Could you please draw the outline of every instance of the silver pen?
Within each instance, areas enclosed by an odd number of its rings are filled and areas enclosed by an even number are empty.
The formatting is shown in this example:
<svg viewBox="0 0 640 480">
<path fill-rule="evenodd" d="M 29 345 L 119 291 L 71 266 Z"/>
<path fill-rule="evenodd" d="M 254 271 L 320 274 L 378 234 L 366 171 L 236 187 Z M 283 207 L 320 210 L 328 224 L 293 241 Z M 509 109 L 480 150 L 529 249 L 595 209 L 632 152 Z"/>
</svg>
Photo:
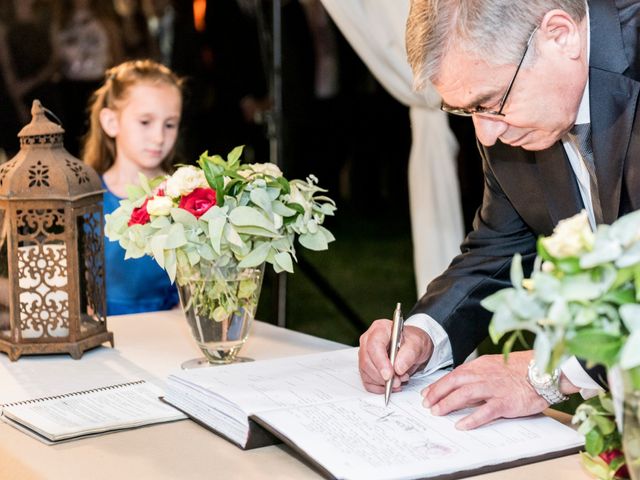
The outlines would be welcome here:
<svg viewBox="0 0 640 480">
<path fill-rule="evenodd" d="M 392 374 L 385 384 L 385 406 L 388 405 L 395 376 L 395 369 L 394 371 L 396 356 L 400 346 L 404 321 L 401 309 L 401 303 L 397 303 L 395 310 L 393 314 L 393 319 L 391 337 L 389 349 L 389 357 L 392 367 Z"/>
</svg>

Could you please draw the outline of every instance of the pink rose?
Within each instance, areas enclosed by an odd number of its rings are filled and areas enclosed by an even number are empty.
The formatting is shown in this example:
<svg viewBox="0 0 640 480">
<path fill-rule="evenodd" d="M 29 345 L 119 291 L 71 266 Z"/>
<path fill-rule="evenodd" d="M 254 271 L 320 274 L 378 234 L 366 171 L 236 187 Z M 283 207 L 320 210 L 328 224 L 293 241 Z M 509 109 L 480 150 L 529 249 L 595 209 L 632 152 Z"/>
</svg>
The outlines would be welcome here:
<svg viewBox="0 0 640 480">
<path fill-rule="evenodd" d="M 210 188 L 196 188 L 190 193 L 182 197 L 179 204 L 179 207 L 189 212 L 198 218 L 213 206 L 216 205 L 216 195 L 214 190 Z"/>
<path fill-rule="evenodd" d="M 149 200 L 147 197 L 144 202 L 140 207 L 134 208 L 128 223 L 128 227 L 133 225 L 138 224 L 142 225 L 148 223 L 150 220 L 150 216 L 147 210 L 147 204 Z"/>
</svg>

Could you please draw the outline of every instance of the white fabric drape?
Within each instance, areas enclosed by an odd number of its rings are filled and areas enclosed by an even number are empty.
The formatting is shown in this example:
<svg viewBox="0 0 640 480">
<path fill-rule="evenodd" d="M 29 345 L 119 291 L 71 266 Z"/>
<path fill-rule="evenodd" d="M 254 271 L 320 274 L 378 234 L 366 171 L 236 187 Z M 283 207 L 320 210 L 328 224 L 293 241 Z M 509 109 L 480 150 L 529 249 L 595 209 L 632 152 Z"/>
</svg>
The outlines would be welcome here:
<svg viewBox="0 0 640 480">
<path fill-rule="evenodd" d="M 446 268 L 451 259 L 459 252 L 459 245 L 463 237 L 463 226 L 459 190 L 456 174 L 455 159 L 457 152 L 457 143 L 448 126 L 446 114 L 439 110 L 440 98 L 433 88 L 428 88 L 419 93 L 412 90 L 412 73 L 406 58 L 404 42 L 406 20 L 409 8 L 409 0 L 321 0 L 325 8 L 348 41 L 378 80 L 398 101 L 410 107 L 410 115 L 413 141 L 409 161 L 409 187 L 415 274 L 418 297 L 423 294 L 428 283 Z"/>
</svg>

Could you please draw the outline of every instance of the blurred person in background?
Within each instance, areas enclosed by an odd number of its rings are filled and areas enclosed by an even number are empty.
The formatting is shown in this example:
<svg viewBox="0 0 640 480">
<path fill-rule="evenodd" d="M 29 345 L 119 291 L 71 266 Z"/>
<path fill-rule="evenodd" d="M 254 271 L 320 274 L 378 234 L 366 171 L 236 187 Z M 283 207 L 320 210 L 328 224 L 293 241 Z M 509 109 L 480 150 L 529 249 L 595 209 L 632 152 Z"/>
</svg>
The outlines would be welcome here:
<svg viewBox="0 0 640 480">
<path fill-rule="evenodd" d="M 79 152 L 79 139 L 86 132 L 85 109 L 91 93 L 98 88 L 106 70 L 124 58 L 124 48 L 117 22 L 117 16 L 112 2 L 103 0 L 58 0 L 54 3 L 55 7 L 52 29 L 55 49 L 60 59 L 60 90 L 65 107 L 61 113 L 63 124 L 66 131 L 65 146 L 71 153 L 77 156 Z"/>
<path fill-rule="evenodd" d="M 55 91 L 51 83 L 56 66 L 48 20 L 50 12 L 48 3 L 35 0 L 3 0 L 0 21 L 0 100 L 2 107 L 0 118 L 0 148 L 4 149 L 9 157 L 18 151 L 17 133 L 30 119 L 30 107 L 33 99 L 38 98 L 49 109 L 55 111 L 58 107 Z"/>
<path fill-rule="evenodd" d="M 113 0 L 114 7 L 117 14 L 117 21 L 123 46 L 123 55 L 125 59 L 137 59 L 150 58 L 157 59 L 159 54 L 157 46 L 149 30 L 145 8 L 143 8 L 143 0 Z"/>
</svg>

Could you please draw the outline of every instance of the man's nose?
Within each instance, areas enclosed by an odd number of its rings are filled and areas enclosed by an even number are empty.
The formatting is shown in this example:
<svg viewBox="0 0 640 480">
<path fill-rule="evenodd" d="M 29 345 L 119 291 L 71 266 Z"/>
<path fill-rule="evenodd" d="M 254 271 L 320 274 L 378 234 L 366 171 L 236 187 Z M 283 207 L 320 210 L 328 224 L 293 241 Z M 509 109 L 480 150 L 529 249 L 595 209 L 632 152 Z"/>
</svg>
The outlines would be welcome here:
<svg viewBox="0 0 640 480">
<path fill-rule="evenodd" d="M 494 145 L 500 136 L 504 134 L 508 128 L 509 125 L 501 119 L 503 117 L 489 117 L 481 115 L 473 115 L 473 121 L 476 134 L 481 144 L 488 147 Z"/>
</svg>

